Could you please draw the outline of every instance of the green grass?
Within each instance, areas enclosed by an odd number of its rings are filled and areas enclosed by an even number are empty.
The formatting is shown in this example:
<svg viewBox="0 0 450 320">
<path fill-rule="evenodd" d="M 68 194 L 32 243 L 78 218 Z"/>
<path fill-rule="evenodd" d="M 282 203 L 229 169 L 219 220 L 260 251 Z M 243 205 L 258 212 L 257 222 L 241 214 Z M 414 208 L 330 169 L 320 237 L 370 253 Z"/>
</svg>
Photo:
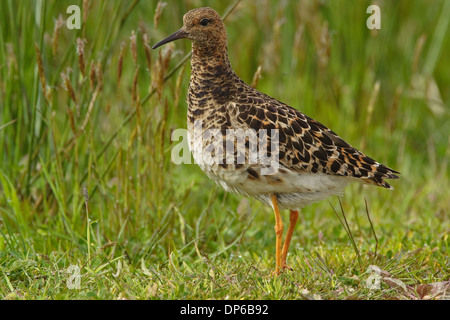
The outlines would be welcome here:
<svg viewBox="0 0 450 320">
<path fill-rule="evenodd" d="M 4 299 L 391 299 L 442 298 L 441 282 L 450 280 L 449 249 L 450 71 L 449 1 L 381 1 L 382 30 L 373 31 L 366 29 L 367 9 L 372 1 L 242 1 L 227 18 L 230 60 L 237 74 L 250 84 L 259 65 L 262 70 L 256 88 L 299 109 L 333 129 L 347 141 L 370 156 L 402 173 L 400 180 L 393 181 L 394 191 L 355 184 L 348 187 L 343 195 L 303 208 L 287 261 L 294 270 L 273 278 L 275 242 L 273 211 L 255 201 L 228 194 L 208 180 L 196 165 L 176 165 L 171 162 L 171 131 L 186 127 L 186 95 L 190 71 L 189 62 L 179 65 L 190 49 L 190 43 L 182 40 L 154 51 L 146 51 L 146 34 L 150 46 L 180 28 L 184 12 L 209 2 L 193 1 L 169 2 L 155 20 L 157 1 L 0 1 L 0 297 Z M 84 17 L 81 31 L 55 27 L 59 15 L 67 19 L 66 7 L 79 3 Z M 375 275 L 370 266 L 382 269 L 380 287 L 371 290 L 367 284 Z M 80 289 L 70 289 L 71 271 L 73 265 L 81 274 Z M 234 3 L 214 2 L 215 9 L 223 15 Z M 81 58 L 77 51 L 77 38 L 86 40 Z M 343 212 L 353 238 L 343 227 Z M 287 226 L 288 213 L 282 213 Z"/>
</svg>

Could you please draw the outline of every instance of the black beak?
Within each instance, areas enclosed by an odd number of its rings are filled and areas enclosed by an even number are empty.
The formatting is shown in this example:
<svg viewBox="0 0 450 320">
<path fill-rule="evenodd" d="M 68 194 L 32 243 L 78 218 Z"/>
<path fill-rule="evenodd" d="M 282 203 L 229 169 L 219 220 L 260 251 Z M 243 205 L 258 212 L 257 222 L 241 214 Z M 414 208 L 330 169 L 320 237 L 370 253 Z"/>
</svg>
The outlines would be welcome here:
<svg viewBox="0 0 450 320">
<path fill-rule="evenodd" d="M 187 37 L 187 33 L 182 29 L 181 29 L 177 31 L 159 42 L 152 47 L 152 49 L 155 49 L 165 44 L 173 41 L 178 39 L 185 38 Z"/>
</svg>

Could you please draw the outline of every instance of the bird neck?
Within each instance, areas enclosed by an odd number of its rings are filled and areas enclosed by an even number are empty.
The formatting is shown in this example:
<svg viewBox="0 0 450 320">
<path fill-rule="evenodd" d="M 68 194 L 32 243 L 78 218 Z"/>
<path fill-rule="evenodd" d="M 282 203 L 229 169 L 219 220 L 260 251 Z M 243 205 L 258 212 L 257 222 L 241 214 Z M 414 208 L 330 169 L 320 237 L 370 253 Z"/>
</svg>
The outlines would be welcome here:
<svg viewBox="0 0 450 320">
<path fill-rule="evenodd" d="M 191 68 L 191 72 L 192 76 L 191 79 L 204 80 L 209 84 L 212 82 L 217 85 L 224 85 L 234 80 L 236 76 L 231 66 L 228 55 L 226 43 L 215 46 L 203 46 L 193 43 L 192 47 Z"/>
</svg>

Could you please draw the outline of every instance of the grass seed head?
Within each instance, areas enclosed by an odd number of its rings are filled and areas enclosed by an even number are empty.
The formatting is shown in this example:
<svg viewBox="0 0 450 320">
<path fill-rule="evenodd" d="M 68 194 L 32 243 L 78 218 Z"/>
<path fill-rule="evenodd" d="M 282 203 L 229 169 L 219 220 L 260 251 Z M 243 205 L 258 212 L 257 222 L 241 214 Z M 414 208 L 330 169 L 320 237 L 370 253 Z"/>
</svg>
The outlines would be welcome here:
<svg viewBox="0 0 450 320">
<path fill-rule="evenodd" d="M 82 20 L 83 18 L 83 23 L 86 23 L 87 19 L 87 18 L 91 4 L 91 1 L 89 0 L 83 0 L 83 15 Z"/>
<path fill-rule="evenodd" d="M 76 105 L 77 101 L 74 90 L 71 84 L 69 77 L 69 75 L 72 70 L 69 66 L 66 70 L 66 72 L 62 72 L 61 75 L 63 81 L 63 85 L 64 89 L 68 92 L 71 99 Z"/>
<path fill-rule="evenodd" d="M 60 31 L 64 24 L 64 20 L 61 14 L 57 17 L 59 18 L 55 20 L 54 33 L 53 31 L 52 42 L 52 51 L 54 58 L 57 55 L 58 43 Z"/>
<path fill-rule="evenodd" d="M 77 38 L 77 51 L 79 66 L 79 68 L 84 78 L 85 74 L 85 50 L 84 52 L 85 45 L 87 41 L 86 39 Z"/>
<path fill-rule="evenodd" d="M 251 85 L 254 88 L 256 88 L 257 84 L 261 77 L 262 70 L 261 65 L 259 65 L 253 77 Z"/>
<path fill-rule="evenodd" d="M 166 8 L 167 4 L 167 3 L 160 1 L 159 0 L 155 11 L 154 20 L 154 29 L 157 29 L 161 15 L 162 12 L 165 6 Z"/>
<path fill-rule="evenodd" d="M 36 42 L 35 44 L 36 58 L 37 58 L 38 70 L 40 80 L 43 93 L 46 100 L 50 105 L 51 101 L 51 91 L 49 87 L 48 87 L 46 83 L 46 79 L 42 57 L 41 52 Z"/>
<path fill-rule="evenodd" d="M 134 64 L 137 65 L 137 45 L 135 31 L 133 30 L 130 37 L 130 49 L 131 51 Z"/>
<path fill-rule="evenodd" d="M 120 48 L 119 58 L 118 65 L 117 82 L 118 85 L 120 82 L 121 77 L 123 68 L 123 64 L 124 52 L 125 43 L 123 42 L 122 41 Z"/>
<path fill-rule="evenodd" d="M 150 71 L 151 69 L 151 64 L 152 60 L 151 55 L 151 47 L 148 35 L 145 31 L 145 33 L 143 33 L 142 38 L 144 45 L 144 50 L 146 58 L 146 62 L 148 70 Z"/>
</svg>

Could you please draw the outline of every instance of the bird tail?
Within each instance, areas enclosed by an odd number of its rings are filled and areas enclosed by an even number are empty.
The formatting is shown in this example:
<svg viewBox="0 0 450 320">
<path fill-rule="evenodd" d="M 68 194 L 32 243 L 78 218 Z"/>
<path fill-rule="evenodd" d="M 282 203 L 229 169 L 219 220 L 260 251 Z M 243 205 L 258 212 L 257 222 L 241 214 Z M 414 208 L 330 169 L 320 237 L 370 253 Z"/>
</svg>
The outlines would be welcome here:
<svg viewBox="0 0 450 320">
<path fill-rule="evenodd" d="M 373 166 L 373 176 L 369 178 L 361 179 L 366 183 L 371 184 L 386 188 L 391 190 L 395 189 L 388 183 L 383 179 L 399 179 L 399 176 L 396 174 L 400 174 L 400 173 L 381 164 L 377 163 L 378 164 Z"/>
</svg>

